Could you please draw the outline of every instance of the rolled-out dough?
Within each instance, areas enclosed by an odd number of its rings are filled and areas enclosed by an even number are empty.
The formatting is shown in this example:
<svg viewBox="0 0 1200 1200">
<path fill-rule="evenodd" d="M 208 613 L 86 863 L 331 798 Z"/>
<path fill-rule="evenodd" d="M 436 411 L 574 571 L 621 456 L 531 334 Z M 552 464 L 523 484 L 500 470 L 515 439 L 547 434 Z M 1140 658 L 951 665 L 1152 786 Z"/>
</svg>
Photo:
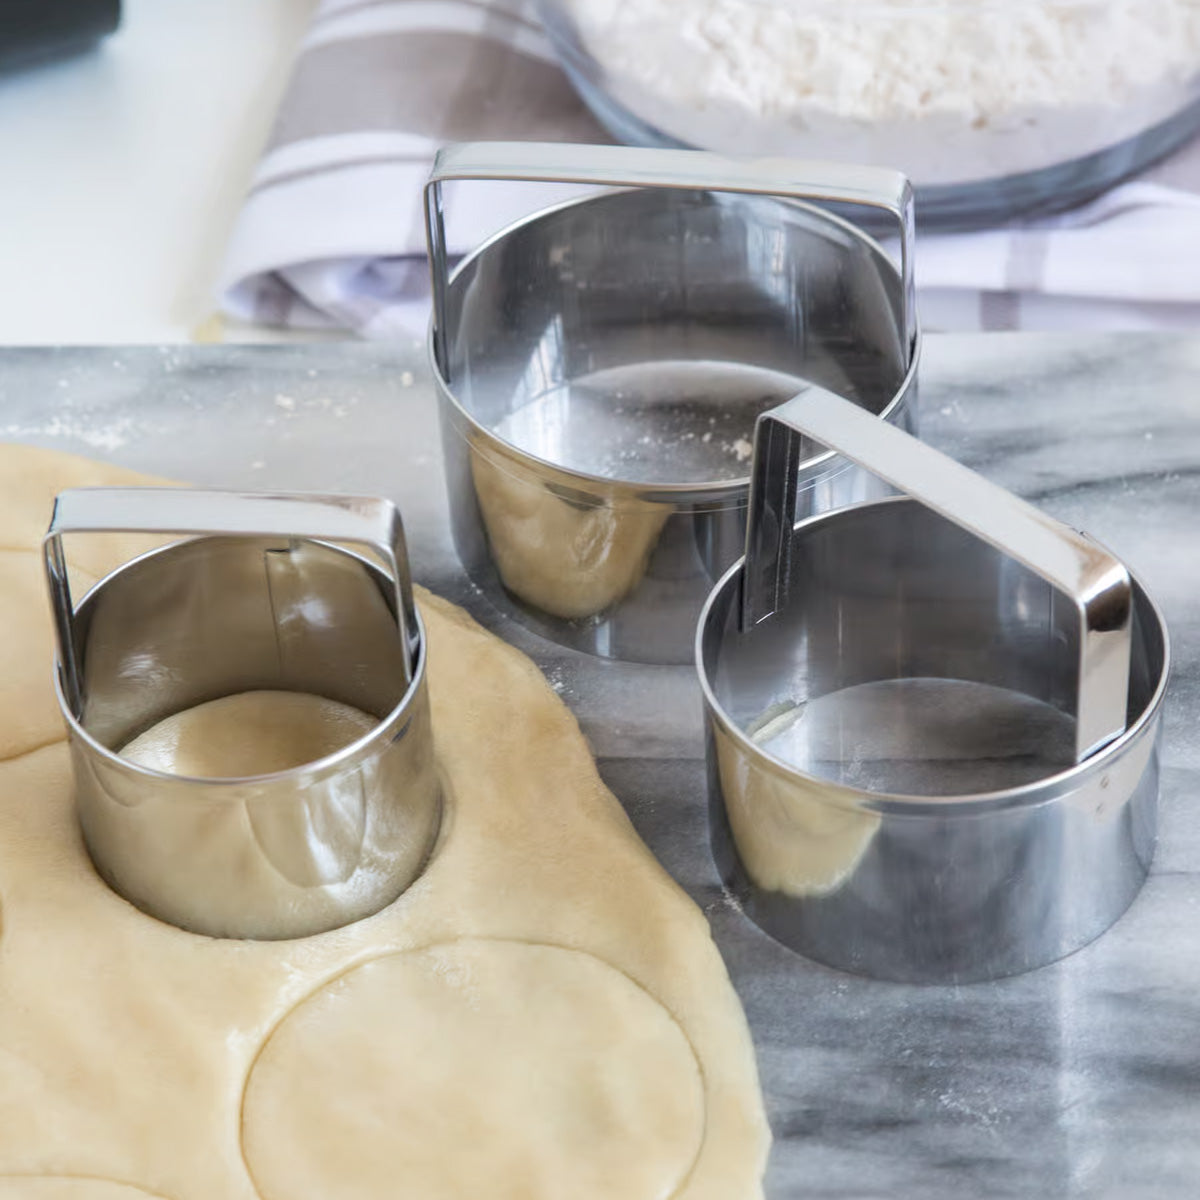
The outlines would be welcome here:
<svg viewBox="0 0 1200 1200">
<path fill-rule="evenodd" d="M 502 1071 L 492 1060 L 487 1110 L 498 1122 L 490 1144 L 516 1155 L 560 1197 L 594 1196 L 596 1160 L 564 1156 L 521 1110 L 566 1096 L 554 1120 L 614 1145 L 661 1100 L 666 1133 L 651 1156 L 639 1139 L 618 1183 L 621 1200 L 750 1200 L 757 1197 L 769 1139 L 746 1021 L 702 914 L 654 860 L 597 774 L 575 721 L 531 663 L 440 599 L 419 593 L 429 640 L 429 689 L 448 807 L 441 842 L 423 876 L 397 901 L 376 915 L 325 934 L 290 942 L 213 941 L 155 921 L 109 890 L 87 859 L 74 814 L 67 748 L 17 710 L 49 711 L 52 649 L 49 623 L 26 589 L 0 587 L 8 670 L 0 717 L 7 759 L 0 764 L 0 895 L 5 921 L 0 943 L 0 1176 L 53 1176 L 92 1181 L 91 1190 L 55 1192 L 44 1177 L 19 1194 L 32 1200 L 126 1200 L 114 1181 L 169 1200 L 291 1200 L 292 1175 L 266 1181 L 265 1164 L 303 1153 L 312 1170 L 334 1171 L 347 1142 L 320 1136 L 340 1121 L 358 1137 L 375 1114 L 380 1146 L 412 1147 L 388 1115 L 411 1101 L 410 1076 L 440 1095 L 457 1095 L 464 1064 L 451 1039 L 407 1044 L 397 1015 L 406 1005 L 435 1027 L 463 1018 L 476 1035 L 505 1008 L 505 974 L 543 980 L 512 1036 L 529 1048 L 506 1106 Z M 3 446 L 0 453 L 0 567 L 31 560 L 58 487 L 132 481 L 127 473 L 42 451 Z M 419 968 L 467 943 L 537 943 L 547 957 L 577 952 L 580 969 L 514 967 L 519 950 L 479 949 L 480 1010 L 472 1012 L 471 970 L 448 970 L 440 984 L 460 1006 L 435 1014 L 423 1007 Z M 433 1185 L 403 1155 L 379 1160 L 327 1195 L 427 1200 L 434 1185 L 457 1198 L 453 1163 Z M 352 1072 L 318 1087 L 303 1056 L 338 1045 L 340 1063 L 381 1061 L 362 1078 L 370 1099 L 355 1091 Z M 548 1046 L 569 1046 L 605 1046 L 574 1071 L 533 1059 Z M 446 1153 L 466 1152 L 476 1132 L 459 1111 L 443 1105 Z M 67 555 L 95 576 L 106 567 L 98 545 Z M 461 1091 L 467 1117 L 485 1103 L 467 1080 Z M 363 1008 L 361 1019 L 340 1021 L 338 995 Z M 585 1002 L 579 980 L 590 971 L 600 982 Z M 694 1138 L 696 1087 L 701 1088 L 702 1132 Z M 284 1090 L 306 1098 L 304 1111 L 282 1103 Z M 673 1078 L 680 1081 L 667 1098 L 655 1091 Z"/>
<path fill-rule="evenodd" d="M 0 1200 L 164 1200 L 144 1190 L 107 1180 L 83 1177 L 19 1176 L 5 1178 L 0 1176 Z"/>
<path fill-rule="evenodd" d="M 378 719 L 349 705 L 309 693 L 270 690 L 238 693 L 201 704 L 161 720 L 120 749 L 121 756 L 153 770 L 196 778 L 237 778 L 270 774 L 313 763 L 346 747 L 378 725 Z"/>
<path fill-rule="evenodd" d="M 327 985 L 288 1016 L 267 1042 L 251 1073 L 244 1106 L 244 1147 L 250 1171 L 264 1200 L 374 1200 L 379 1180 L 394 1175 L 408 1194 L 430 1200 L 485 1196 L 492 1200 L 560 1200 L 566 1180 L 572 1200 L 672 1196 L 684 1184 L 704 1137 L 703 1081 L 694 1054 L 677 1023 L 646 991 L 603 961 L 579 951 L 503 940 L 464 940 L 374 960 Z"/>
</svg>

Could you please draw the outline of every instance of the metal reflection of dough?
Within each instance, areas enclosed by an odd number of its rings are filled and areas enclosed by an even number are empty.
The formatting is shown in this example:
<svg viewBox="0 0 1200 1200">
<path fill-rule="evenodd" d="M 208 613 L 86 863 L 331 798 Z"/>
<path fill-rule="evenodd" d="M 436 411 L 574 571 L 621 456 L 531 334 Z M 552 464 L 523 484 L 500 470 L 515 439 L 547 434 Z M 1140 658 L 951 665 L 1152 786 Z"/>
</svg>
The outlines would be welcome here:
<svg viewBox="0 0 1200 1200">
<path fill-rule="evenodd" d="M 475 490 L 494 561 L 505 587 L 520 599 L 553 616 L 575 620 L 597 615 L 625 597 L 641 580 L 671 509 L 646 502 L 624 502 L 619 509 L 611 505 L 576 503 L 504 470 L 476 452 L 471 453 L 471 467 Z"/>
<path fill-rule="evenodd" d="M 300 768 L 341 750 L 373 730 L 379 721 L 357 709 L 304 692 L 255 691 L 217 699 L 168 717 L 121 749 L 121 757 L 166 774 L 214 779 L 259 776 Z M 314 792 L 297 786 L 296 803 L 281 804 L 277 795 L 260 795 L 252 785 L 246 788 L 245 810 L 259 852 L 287 883 L 304 888 L 346 883 L 368 855 L 365 848 L 369 803 L 361 771 L 332 776 L 327 786 Z M 240 820 L 228 824 L 229 831 L 242 828 Z"/>
<path fill-rule="evenodd" d="M 279 1018 L 249 1071 L 240 1109 L 242 1154 L 258 1195 L 289 1200 L 394 1196 L 396 1174 L 403 1173 L 403 1195 L 421 1200 L 460 1200 L 494 1194 L 488 1180 L 520 1181 L 498 1190 L 509 1198 L 591 1200 L 700 1195 L 687 1187 L 706 1136 L 705 1078 L 693 1047 L 677 1020 L 653 994 L 603 960 L 579 949 L 504 939 L 461 937 L 402 952 L 380 953 L 328 981 Z M 756 1188 L 734 1193 L 745 1198 L 759 1193 Z M 386 1113 L 386 1136 L 381 1138 L 381 1113 Z"/>
<path fill-rule="evenodd" d="M 261 938 L 301 936 L 312 927 L 344 925 L 375 912 L 396 897 L 421 870 L 439 828 L 440 806 L 436 766 L 424 748 L 433 745 L 426 698 L 413 709 L 406 735 L 356 764 L 308 781 L 282 815 L 277 794 L 268 794 L 260 779 L 213 783 L 214 801 L 197 805 L 186 780 L 162 777 L 151 799 L 119 769 L 71 747 L 78 779 L 88 801 L 80 813 L 89 844 L 108 869 L 102 872 L 133 903 L 182 928 Z"/>
<path fill-rule="evenodd" d="M 202 800 L 186 773 L 149 778 L 123 758 L 95 753 L 79 738 L 72 739 L 80 825 L 97 868 L 118 894 L 160 919 L 210 936 L 271 939 L 303 936 L 361 919 L 390 903 L 420 874 L 437 834 L 442 809 L 425 687 L 406 690 L 407 668 L 394 614 L 376 576 L 355 556 L 316 542 L 233 537 L 185 540 L 109 577 L 92 596 L 85 657 L 90 683 L 88 732 L 106 747 L 123 746 L 170 714 L 191 713 L 211 700 L 247 702 L 246 725 L 263 696 L 310 694 L 356 709 L 375 727 L 370 740 L 345 756 L 312 765 L 216 778 L 201 764 L 193 772 L 207 779 Z"/>
<path fill-rule="evenodd" d="M 751 760 L 731 742 L 728 735 L 719 725 L 714 725 L 715 746 L 725 808 L 740 860 L 754 883 L 764 889 L 798 897 L 824 895 L 835 891 L 854 871 L 879 827 L 880 819 L 876 814 L 848 809 L 821 782 L 796 775 L 785 778 Z"/>
</svg>

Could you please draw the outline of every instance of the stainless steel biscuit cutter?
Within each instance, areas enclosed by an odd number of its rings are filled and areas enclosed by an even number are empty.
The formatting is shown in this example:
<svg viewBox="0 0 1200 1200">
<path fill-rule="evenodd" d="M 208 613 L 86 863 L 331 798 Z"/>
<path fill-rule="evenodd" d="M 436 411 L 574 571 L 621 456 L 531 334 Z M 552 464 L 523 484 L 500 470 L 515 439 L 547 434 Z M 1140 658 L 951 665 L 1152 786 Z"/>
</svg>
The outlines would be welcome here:
<svg viewBox="0 0 1200 1200">
<path fill-rule="evenodd" d="M 887 978 L 931 982 L 988 978 L 1034 968 L 1070 953 L 1102 933 L 1132 902 L 1148 870 L 1154 847 L 1160 717 L 1170 658 L 1163 618 L 1139 582 L 1103 547 L 935 451 L 817 387 L 759 418 L 746 557 L 717 585 L 700 620 L 696 654 L 706 703 L 713 840 L 721 871 L 759 925 L 802 954 L 844 969 Z M 903 494 L 796 521 L 796 464 L 821 446 L 873 473 Z"/>
<path fill-rule="evenodd" d="M 886 421 L 913 428 L 919 341 L 913 298 L 913 192 L 896 171 L 774 159 L 736 160 L 699 152 L 553 144 L 496 143 L 452 146 L 438 154 L 425 194 L 434 309 L 428 346 L 438 394 L 454 539 L 467 573 L 502 611 L 553 641 L 605 657 L 655 663 L 689 663 L 692 629 L 708 591 L 744 546 L 750 438 L 756 416 L 812 382 L 835 389 Z M 482 180 L 585 185 L 604 189 L 537 212 L 489 238 L 451 272 L 444 216 L 444 188 Z M 831 476 L 816 463 L 804 466 L 826 482 L 805 492 L 813 512 L 879 494 L 873 478 L 858 470 Z M 822 204 L 883 216 L 899 232 L 899 266 L 869 236 Z"/>
<path fill-rule="evenodd" d="M 422 870 L 436 835 L 441 809 L 425 680 L 426 645 L 409 577 L 402 523 L 393 504 L 374 498 L 155 489 L 96 488 L 60 493 L 43 546 L 58 641 L 57 692 L 68 729 L 80 822 L 92 861 L 114 890 L 154 917 L 212 936 L 270 938 L 307 936 L 364 917 L 394 900 Z M 334 754 L 291 770 L 239 779 L 182 777 L 135 764 L 118 753 L 129 741 L 167 716 L 220 697 L 258 690 L 306 692 L 346 704 L 378 719 L 375 728 Z M 113 532 L 183 535 L 182 539 L 133 558 L 100 580 L 78 603 L 72 599 L 64 537 Z"/>
</svg>

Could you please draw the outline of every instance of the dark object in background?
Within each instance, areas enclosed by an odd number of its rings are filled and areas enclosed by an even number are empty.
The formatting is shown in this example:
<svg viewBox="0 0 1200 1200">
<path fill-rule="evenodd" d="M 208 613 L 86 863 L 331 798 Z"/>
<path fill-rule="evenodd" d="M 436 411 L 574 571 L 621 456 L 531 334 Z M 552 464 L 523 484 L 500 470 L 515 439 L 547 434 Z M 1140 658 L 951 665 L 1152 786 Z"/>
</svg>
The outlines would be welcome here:
<svg viewBox="0 0 1200 1200">
<path fill-rule="evenodd" d="M 0 71 L 42 60 L 63 56 L 84 50 L 117 29 L 121 15 L 121 0 L 0 0 Z"/>
</svg>

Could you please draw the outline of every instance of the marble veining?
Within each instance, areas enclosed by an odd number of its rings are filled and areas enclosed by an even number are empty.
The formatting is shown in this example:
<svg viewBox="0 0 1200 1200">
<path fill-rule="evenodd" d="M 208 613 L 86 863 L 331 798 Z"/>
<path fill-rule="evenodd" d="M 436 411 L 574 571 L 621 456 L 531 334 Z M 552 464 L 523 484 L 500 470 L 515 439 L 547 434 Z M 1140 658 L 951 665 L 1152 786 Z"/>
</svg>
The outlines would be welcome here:
<svg viewBox="0 0 1200 1200">
<path fill-rule="evenodd" d="M 657 855 L 705 909 L 750 1017 L 775 1138 L 767 1182 L 769 1197 L 958 1199 L 981 1197 L 1190 1198 L 1200 1193 L 1200 606 L 1200 339 L 1174 334 L 992 335 L 927 337 L 921 385 L 922 434 L 930 442 L 1104 541 L 1132 565 L 1165 611 L 1173 640 L 1174 669 L 1166 716 L 1159 847 L 1150 879 L 1126 915 L 1100 940 L 1059 964 L 999 983 L 940 988 L 873 983 L 807 963 L 758 932 L 723 895 L 708 854 L 698 696 L 689 670 L 607 664 L 551 646 L 505 622 L 463 578 L 449 541 L 433 400 L 420 345 L 28 350 L 0 350 L 0 438 L 50 445 L 207 485 L 383 492 L 399 500 L 409 532 L 414 573 L 532 654 L 581 719 L 608 781 Z"/>
</svg>

